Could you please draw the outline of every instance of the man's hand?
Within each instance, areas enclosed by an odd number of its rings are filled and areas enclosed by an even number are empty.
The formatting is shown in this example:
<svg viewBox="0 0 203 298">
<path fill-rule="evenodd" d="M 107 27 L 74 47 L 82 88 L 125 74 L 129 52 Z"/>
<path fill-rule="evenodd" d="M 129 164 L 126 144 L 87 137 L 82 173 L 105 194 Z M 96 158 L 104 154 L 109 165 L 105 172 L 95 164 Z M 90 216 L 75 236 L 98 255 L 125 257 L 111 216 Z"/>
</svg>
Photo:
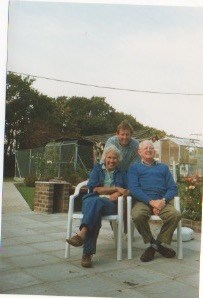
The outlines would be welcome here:
<svg viewBox="0 0 203 298">
<path fill-rule="evenodd" d="M 149 203 L 150 206 L 154 209 L 154 208 L 159 210 L 160 211 L 165 207 L 166 203 L 164 200 L 160 199 L 156 200 L 151 200 Z M 156 211 L 155 211 L 156 213 L 158 212 Z"/>
<path fill-rule="evenodd" d="M 154 207 L 153 210 L 153 214 L 155 215 L 159 215 L 160 211 L 160 210 Z"/>
</svg>

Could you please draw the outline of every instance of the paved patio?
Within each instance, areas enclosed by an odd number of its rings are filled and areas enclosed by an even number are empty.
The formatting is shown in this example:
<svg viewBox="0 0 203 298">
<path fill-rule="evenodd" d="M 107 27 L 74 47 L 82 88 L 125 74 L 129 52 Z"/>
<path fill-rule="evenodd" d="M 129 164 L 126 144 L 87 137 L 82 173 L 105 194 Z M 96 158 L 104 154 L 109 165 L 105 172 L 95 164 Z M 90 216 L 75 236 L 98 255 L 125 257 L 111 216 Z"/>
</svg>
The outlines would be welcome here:
<svg viewBox="0 0 203 298">
<path fill-rule="evenodd" d="M 98 297 L 134 297 L 138 298 L 145 297 L 155 298 L 179 297 L 190 298 L 203 297 L 199 292 L 199 281 L 201 235 L 195 232 L 195 239 L 184 243 L 184 260 L 166 259 L 157 254 L 154 261 L 147 263 L 142 263 L 139 258 L 146 246 L 143 243 L 139 235 L 135 232 L 133 255 L 133 260 L 127 260 L 126 239 L 123 240 L 123 261 L 117 261 L 109 223 L 105 222 L 102 227 L 97 244 L 97 253 L 93 259 L 93 268 L 88 269 L 82 268 L 80 264 L 82 248 L 72 248 L 70 259 L 65 259 L 64 255 L 67 214 L 60 213 L 52 214 L 45 214 L 32 212 L 13 184 L 7 181 L 3 185 L 2 220 L 2 241 L 0 267 L 0 294 L 7 294 L 44 295 Z M 176 241 L 171 244 L 176 249 Z M 75 230 L 79 223 L 75 221 Z M 158 228 L 154 226 L 155 233 Z"/>
</svg>

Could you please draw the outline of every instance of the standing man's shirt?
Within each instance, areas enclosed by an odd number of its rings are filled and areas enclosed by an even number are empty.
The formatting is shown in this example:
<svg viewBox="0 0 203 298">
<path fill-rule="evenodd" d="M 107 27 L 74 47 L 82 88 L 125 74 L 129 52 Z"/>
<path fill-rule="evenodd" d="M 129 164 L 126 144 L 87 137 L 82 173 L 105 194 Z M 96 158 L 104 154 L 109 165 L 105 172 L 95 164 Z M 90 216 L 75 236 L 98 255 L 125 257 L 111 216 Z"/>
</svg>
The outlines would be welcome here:
<svg viewBox="0 0 203 298">
<path fill-rule="evenodd" d="M 119 168 L 125 171 L 126 171 L 129 169 L 130 165 L 136 162 L 140 161 L 140 156 L 139 158 L 138 151 L 139 143 L 136 139 L 132 138 L 130 142 L 127 146 L 124 146 L 120 145 L 118 136 L 117 135 L 110 137 L 107 141 L 104 147 L 107 147 L 111 145 L 115 145 L 120 151 L 122 156 L 122 160 L 119 164 Z"/>
</svg>

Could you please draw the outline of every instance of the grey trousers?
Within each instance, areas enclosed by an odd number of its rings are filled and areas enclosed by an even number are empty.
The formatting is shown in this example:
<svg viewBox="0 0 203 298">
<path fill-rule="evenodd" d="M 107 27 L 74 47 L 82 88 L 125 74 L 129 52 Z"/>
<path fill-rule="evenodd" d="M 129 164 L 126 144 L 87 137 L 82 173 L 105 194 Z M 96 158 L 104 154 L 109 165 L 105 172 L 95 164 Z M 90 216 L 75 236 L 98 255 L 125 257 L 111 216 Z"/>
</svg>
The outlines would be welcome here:
<svg viewBox="0 0 203 298">
<path fill-rule="evenodd" d="M 163 223 L 160 232 L 157 237 L 157 240 L 166 244 L 170 244 L 172 240 L 173 233 L 175 230 L 179 221 L 181 218 L 181 214 L 173 207 L 174 200 L 171 200 L 161 211 L 159 215 L 159 216 L 162 220 Z M 150 206 L 144 203 L 136 201 L 132 209 L 132 219 L 140 235 L 142 236 L 144 243 L 146 243 L 150 242 L 153 236 L 151 231 L 150 228 L 149 221 L 150 215 L 152 215 L 153 214 L 152 209 Z"/>
</svg>

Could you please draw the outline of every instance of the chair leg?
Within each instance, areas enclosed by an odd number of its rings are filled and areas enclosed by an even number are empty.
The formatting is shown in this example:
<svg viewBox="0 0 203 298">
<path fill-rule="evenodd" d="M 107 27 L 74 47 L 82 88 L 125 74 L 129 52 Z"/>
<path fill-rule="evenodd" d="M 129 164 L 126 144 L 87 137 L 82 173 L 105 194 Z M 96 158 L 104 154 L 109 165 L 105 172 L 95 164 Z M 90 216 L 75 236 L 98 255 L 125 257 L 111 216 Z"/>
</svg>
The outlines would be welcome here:
<svg viewBox="0 0 203 298">
<path fill-rule="evenodd" d="M 132 229 L 133 231 L 132 227 L 131 218 L 132 200 L 131 197 L 127 197 L 127 226 L 128 236 L 127 243 L 128 241 L 127 247 L 128 245 L 128 259 L 132 259 Z"/>
<path fill-rule="evenodd" d="M 72 219 L 71 217 L 68 221 L 67 230 L 66 238 L 70 238 L 72 233 Z M 66 242 L 65 245 L 65 258 L 70 258 L 70 244 Z"/>
<path fill-rule="evenodd" d="M 180 220 L 177 227 L 177 255 L 178 259 L 183 259 L 183 251 L 182 234 L 182 224 L 181 220 Z M 180 199 L 179 197 L 175 197 L 174 200 L 174 207 L 180 212 L 181 212 L 180 207 Z"/>
<path fill-rule="evenodd" d="M 117 240 L 118 236 L 117 238 L 118 232 L 118 225 L 116 221 L 111 221 L 112 225 L 114 238 L 115 248 L 117 248 Z"/>
<path fill-rule="evenodd" d="M 183 259 L 183 250 L 182 235 L 182 224 L 180 220 L 177 227 L 177 255 L 178 259 Z"/>
<path fill-rule="evenodd" d="M 120 197 L 118 199 L 118 221 L 117 225 L 118 223 L 117 240 L 117 260 L 122 260 L 122 240 L 123 224 L 123 199 L 124 198 Z"/>
</svg>

